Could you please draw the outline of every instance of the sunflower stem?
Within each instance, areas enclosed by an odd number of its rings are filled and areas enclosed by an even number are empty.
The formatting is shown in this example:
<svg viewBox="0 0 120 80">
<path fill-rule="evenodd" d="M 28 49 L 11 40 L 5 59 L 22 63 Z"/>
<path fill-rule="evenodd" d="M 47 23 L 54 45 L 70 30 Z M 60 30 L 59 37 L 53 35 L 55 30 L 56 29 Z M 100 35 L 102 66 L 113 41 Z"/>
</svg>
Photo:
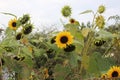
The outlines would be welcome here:
<svg viewBox="0 0 120 80">
<path fill-rule="evenodd" d="M 89 54 L 88 53 L 90 46 L 91 45 L 94 38 L 94 32 L 92 31 L 90 32 L 89 32 L 87 41 L 85 43 L 83 49 L 81 53 L 81 56 L 85 56 Z M 92 28 L 95 29 L 96 27 L 96 25 L 94 23 L 95 18 L 97 14 L 97 11 L 94 15 L 92 22 Z M 80 69 L 79 73 L 80 71 L 80 74 L 82 74 L 83 66 L 83 64 L 81 64 Z"/>
</svg>

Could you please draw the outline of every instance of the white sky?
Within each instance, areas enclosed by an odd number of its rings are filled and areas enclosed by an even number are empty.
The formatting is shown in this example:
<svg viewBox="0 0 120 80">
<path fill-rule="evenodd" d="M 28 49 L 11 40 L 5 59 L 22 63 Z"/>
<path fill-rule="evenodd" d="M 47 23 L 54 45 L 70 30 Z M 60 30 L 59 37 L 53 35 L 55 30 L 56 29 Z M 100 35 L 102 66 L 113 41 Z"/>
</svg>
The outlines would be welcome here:
<svg viewBox="0 0 120 80">
<path fill-rule="evenodd" d="M 98 6 L 102 4 L 106 6 L 106 13 L 105 11 L 104 15 L 107 19 L 110 16 L 116 15 L 116 14 L 120 15 L 120 0 L 0 0 L 0 12 L 5 12 L 12 13 L 18 16 L 19 17 L 23 15 L 24 14 L 29 13 L 31 17 L 32 22 L 34 23 L 35 27 L 38 27 L 42 25 L 49 25 L 56 24 L 60 24 L 60 19 L 61 17 L 64 21 L 66 19 L 62 17 L 61 12 L 61 8 L 65 5 L 70 5 L 73 11 L 72 12 L 72 17 L 80 21 L 81 22 L 91 21 L 92 17 L 92 15 L 91 14 L 83 15 L 79 15 L 80 12 L 90 9 L 96 11 L 98 7 Z M 7 26 L 7 22 L 12 18 L 11 16 L 7 16 L 2 14 L 0 14 L 0 24 L 2 24 L 3 24 Z M 41 26 L 40 28 L 42 28 Z M 1 28 L 1 25 L 0 26 Z"/>
</svg>

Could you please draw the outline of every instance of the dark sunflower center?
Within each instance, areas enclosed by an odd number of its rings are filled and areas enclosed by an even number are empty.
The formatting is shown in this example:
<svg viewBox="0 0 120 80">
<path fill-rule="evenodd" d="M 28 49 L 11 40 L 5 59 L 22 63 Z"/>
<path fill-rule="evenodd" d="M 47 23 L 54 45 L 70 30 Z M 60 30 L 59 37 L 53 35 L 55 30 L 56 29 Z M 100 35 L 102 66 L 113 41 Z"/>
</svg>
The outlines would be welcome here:
<svg viewBox="0 0 120 80">
<path fill-rule="evenodd" d="M 105 75 L 102 77 L 105 78 Z"/>
<path fill-rule="evenodd" d="M 119 72 L 115 71 L 112 73 L 112 77 L 118 77 L 118 73 Z"/>
<path fill-rule="evenodd" d="M 66 43 L 68 41 L 68 37 L 64 36 L 62 36 L 60 40 L 62 44 L 63 43 Z"/>
<path fill-rule="evenodd" d="M 13 22 L 12 25 L 14 27 L 16 27 L 16 22 Z"/>
<path fill-rule="evenodd" d="M 73 23 L 76 21 L 73 19 L 71 19 L 70 22 Z"/>
</svg>

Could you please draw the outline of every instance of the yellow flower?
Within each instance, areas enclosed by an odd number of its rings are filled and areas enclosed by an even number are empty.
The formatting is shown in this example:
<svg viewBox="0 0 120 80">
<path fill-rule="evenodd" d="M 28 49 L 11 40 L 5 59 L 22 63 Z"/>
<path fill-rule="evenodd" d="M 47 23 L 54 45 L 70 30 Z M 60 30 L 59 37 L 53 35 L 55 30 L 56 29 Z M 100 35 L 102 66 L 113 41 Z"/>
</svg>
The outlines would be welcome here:
<svg viewBox="0 0 120 80">
<path fill-rule="evenodd" d="M 102 15 L 98 15 L 100 16 L 96 17 L 96 26 L 98 26 L 98 28 L 103 28 L 105 24 L 105 20 L 103 16 Z"/>
<path fill-rule="evenodd" d="M 15 18 L 13 19 L 11 19 L 8 24 L 8 25 L 10 28 L 11 29 L 16 30 L 17 28 L 17 19 Z"/>
<path fill-rule="evenodd" d="M 30 46 L 28 46 L 29 51 L 32 53 L 33 52 L 33 48 Z"/>
<path fill-rule="evenodd" d="M 100 5 L 98 9 L 98 11 L 100 14 L 104 12 L 105 10 L 105 6 L 101 5 Z"/>
<path fill-rule="evenodd" d="M 108 77 L 108 75 L 107 74 L 103 74 L 102 73 L 101 78 L 105 78 L 104 79 Z"/>
<path fill-rule="evenodd" d="M 43 71 L 44 71 L 44 79 L 47 79 L 49 77 L 48 70 L 46 67 Z"/>
<path fill-rule="evenodd" d="M 59 33 L 58 33 L 55 39 L 57 46 L 61 48 L 66 48 L 66 46 L 72 44 L 73 40 L 73 36 L 69 33 L 71 32 L 64 31 Z"/>
<path fill-rule="evenodd" d="M 107 74 L 109 78 L 116 77 L 120 77 L 120 67 L 114 66 L 112 67 L 108 70 Z"/>
</svg>

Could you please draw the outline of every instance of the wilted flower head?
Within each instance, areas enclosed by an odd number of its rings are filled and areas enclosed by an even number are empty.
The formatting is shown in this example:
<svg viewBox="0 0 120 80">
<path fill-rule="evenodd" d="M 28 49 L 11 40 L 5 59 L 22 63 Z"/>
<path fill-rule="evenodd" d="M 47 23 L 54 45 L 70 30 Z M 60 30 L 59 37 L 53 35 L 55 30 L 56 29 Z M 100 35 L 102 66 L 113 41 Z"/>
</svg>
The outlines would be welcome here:
<svg viewBox="0 0 120 80">
<path fill-rule="evenodd" d="M 98 7 L 98 11 L 100 14 L 104 12 L 105 10 L 105 6 L 101 5 Z"/>
<path fill-rule="evenodd" d="M 63 7 L 61 13 L 62 11 L 62 15 L 65 17 L 67 17 L 71 16 L 71 12 L 72 14 L 70 6 L 67 5 Z"/>
<path fill-rule="evenodd" d="M 100 29 L 104 27 L 105 23 L 105 20 L 103 16 L 102 15 L 98 15 L 100 16 L 96 17 L 96 27 L 97 25 L 99 29 L 100 27 Z"/>
<path fill-rule="evenodd" d="M 33 25 L 29 23 L 25 25 L 23 31 L 24 34 L 26 35 L 32 32 Z"/>
<path fill-rule="evenodd" d="M 76 46 L 71 44 L 69 45 L 65 48 L 64 49 L 65 52 L 70 52 L 74 51 L 76 47 L 74 47 Z"/>
<path fill-rule="evenodd" d="M 51 40 L 51 44 L 55 43 L 56 41 L 55 40 L 56 36 L 54 36 Z"/>
<path fill-rule="evenodd" d="M 25 16 L 24 14 L 22 18 L 19 19 L 21 20 L 19 20 L 22 25 L 26 23 L 30 20 L 30 16 L 27 14 L 25 14 Z"/>
<path fill-rule="evenodd" d="M 16 40 L 20 40 L 22 37 L 22 33 L 18 33 L 16 36 Z"/>
</svg>

